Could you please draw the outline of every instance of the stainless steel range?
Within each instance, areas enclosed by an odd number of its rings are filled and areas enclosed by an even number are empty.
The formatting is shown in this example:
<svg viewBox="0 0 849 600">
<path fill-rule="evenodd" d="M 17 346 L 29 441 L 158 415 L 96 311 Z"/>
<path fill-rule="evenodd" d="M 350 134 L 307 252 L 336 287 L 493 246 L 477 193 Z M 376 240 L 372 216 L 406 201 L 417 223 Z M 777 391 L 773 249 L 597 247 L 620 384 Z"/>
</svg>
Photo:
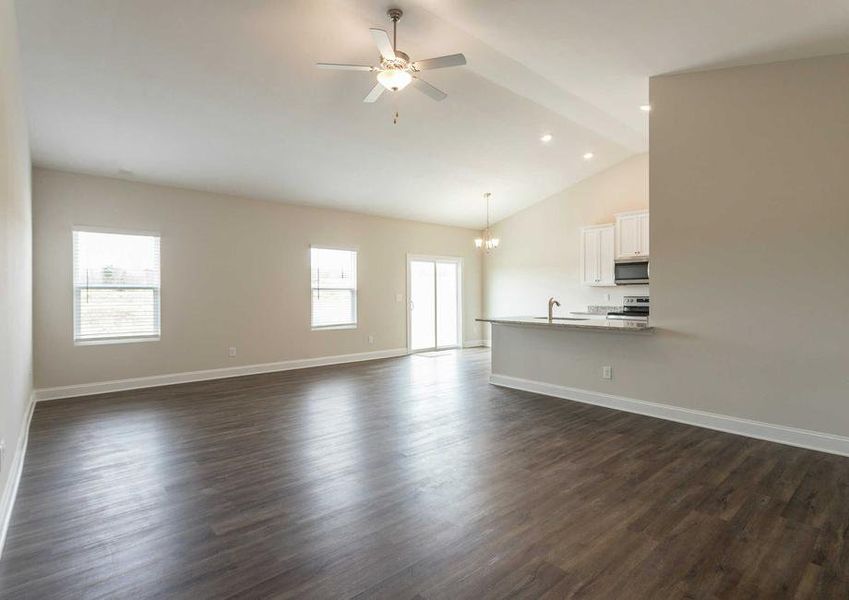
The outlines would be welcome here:
<svg viewBox="0 0 849 600">
<path fill-rule="evenodd" d="M 624 320 L 632 320 L 648 322 L 650 309 L 650 300 L 649 296 L 624 296 L 623 309 L 621 312 L 608 312 L 607 319 Z"/>
</svg>

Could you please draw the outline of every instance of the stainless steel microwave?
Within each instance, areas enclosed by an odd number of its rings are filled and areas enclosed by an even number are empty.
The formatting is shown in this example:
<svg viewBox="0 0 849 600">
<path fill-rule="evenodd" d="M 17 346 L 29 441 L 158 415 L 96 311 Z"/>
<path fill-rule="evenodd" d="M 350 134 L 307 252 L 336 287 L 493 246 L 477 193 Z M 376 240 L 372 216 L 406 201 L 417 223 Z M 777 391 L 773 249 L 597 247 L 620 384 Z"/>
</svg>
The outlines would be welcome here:
<svg viewBox="0 0 849 600">
<path fill-rule="evenodd" d="M 637 258 L 635 259 L 615 260 L 614 271 L 614 280 L 616 285 L 627 285 L 648 284 L 650 270 L 648 258 Z"/>
</svg>

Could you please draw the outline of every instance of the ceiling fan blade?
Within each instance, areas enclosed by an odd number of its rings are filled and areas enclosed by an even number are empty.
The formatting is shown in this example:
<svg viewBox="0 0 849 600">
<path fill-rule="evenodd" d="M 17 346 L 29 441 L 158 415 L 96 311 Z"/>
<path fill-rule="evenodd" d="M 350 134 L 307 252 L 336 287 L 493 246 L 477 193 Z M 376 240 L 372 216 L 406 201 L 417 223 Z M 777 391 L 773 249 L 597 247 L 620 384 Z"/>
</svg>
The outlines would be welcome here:
<svg viewBox="0 0 849 600">
<path fill-rule="evenodd" d="M 387 32 L 381 29 L 372 28 L 370 31 L 374 41 L 382 57 L 388 60 L 394 60 L 397 58 L 389 36 Z"/>
<path fill-rule="evenodd" d="M 316 67 L 323 69 L 343 70 L 366 71 L 371 71 L 375 70 L 373 66 L 359 65 L 344 64 L 326 63 L 316 63 Z"/>
<path fill-rule="evenodd" d="M 466 60 L 463 54 L 455 54 L 432 58 L 414 62 L 412 66 L 416 70 L 426 70 L 465 65 L 466 64 Z"/>
<path fill-rule="evenodd" d="M 369 93 L 364 99 L 363 102 L 368 103 L 374 103 L 379 98 L 386 88 L 380 83 L 377 83 L 372 89 Z"/>
<path fill-rule="evenodd" d="M 415 88 L 421 92 L 435 100 L 439 101 L 444 100 L 448 95 L 437 88 L 417 77 L 414 77 L 412 83 Z"/>
</svg>

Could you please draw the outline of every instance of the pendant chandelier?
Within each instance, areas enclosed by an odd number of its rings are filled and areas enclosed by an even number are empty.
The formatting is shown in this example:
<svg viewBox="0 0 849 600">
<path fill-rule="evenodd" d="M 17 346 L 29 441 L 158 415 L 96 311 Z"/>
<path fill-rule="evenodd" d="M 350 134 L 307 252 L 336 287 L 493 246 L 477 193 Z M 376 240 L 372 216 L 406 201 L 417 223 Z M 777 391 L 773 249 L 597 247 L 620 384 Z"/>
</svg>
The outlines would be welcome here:
<svg viewBox="0 0 849 600">
<path fill-rule="evenodd" d="M 498 237 L 493 237 L 490 228 L 490 201 L 491 193 L 487 192 L 484 196 L 486 204 L 486 228 L 483 232 L 483 237 L 474 240 L 475 246 L 478 248 L 483 248 L 487 254 L 499 246 L 500 241 Z"/>
</svg>

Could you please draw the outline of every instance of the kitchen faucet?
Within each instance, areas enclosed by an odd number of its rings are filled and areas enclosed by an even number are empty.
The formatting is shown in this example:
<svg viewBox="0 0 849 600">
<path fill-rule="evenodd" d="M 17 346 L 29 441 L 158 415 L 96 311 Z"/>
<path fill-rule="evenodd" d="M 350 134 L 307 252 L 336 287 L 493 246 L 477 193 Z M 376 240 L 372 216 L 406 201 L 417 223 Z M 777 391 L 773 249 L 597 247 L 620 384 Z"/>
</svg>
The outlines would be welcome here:
<svg viewBox="0 0 849 600">
<path fill-rule="evenodd" d="M 548 321 L 551 322 L 553 321 L 553 311 L 554 305 L 560 307 L 560 303 L 552 296 L 548 301 Z"/>
</svg>

